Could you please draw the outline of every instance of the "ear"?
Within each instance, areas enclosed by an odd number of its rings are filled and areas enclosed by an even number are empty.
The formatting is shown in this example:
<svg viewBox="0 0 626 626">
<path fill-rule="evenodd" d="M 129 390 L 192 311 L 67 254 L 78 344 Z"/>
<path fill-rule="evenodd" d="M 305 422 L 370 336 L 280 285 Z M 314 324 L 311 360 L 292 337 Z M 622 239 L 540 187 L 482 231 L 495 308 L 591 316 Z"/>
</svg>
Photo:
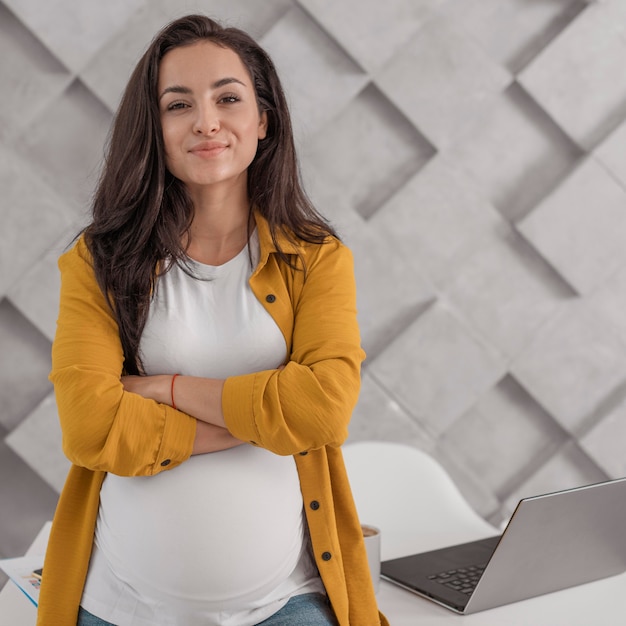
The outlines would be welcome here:
<svg viewBox="0 0 626 626">
<path fill-rule="evenodd" d="M 260 118 L 258 129 L 258 139 L 263 141 L 267 135 L 267 124 L 268 126 L 267 112 L 262 110 Z"/>
</svg>

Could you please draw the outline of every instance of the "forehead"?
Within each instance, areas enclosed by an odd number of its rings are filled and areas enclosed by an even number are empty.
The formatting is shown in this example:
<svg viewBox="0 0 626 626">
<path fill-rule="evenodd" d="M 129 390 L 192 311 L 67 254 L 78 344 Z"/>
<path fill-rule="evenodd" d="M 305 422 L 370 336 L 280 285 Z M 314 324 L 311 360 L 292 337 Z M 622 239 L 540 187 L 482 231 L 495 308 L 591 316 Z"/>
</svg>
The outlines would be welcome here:
<svg viewBox="0 0 626 626">
<path fill-rule="evenodd" d="M 182 84 L 188 86 L 198 85 L 215 82 L 220 79 L 226 77 L 235 77 L 251 89 L 251 78 L 247 69 L 236 52 L 229 48 L 218 45 L 210 41 L 201 41 L 192 44 L 175 48 L 167 52 L 163 57 L 159 65 L 159 73 L 158 80 L 159 90 L 171 84 Z"/>
</svg>

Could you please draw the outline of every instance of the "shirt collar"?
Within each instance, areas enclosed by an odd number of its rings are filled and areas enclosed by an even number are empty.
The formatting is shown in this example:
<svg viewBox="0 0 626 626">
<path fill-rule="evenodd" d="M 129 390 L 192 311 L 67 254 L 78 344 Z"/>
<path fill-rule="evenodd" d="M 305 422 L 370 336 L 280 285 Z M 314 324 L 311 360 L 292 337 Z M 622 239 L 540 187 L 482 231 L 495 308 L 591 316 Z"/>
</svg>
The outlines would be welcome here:
<svg viewBox="0 0 626 626">
<path fill-rule="evenodd" d="M 255 211 L 255 220 L 259 239 L 260 253 L 259 264 L 266 264 L 269 254 L 279 252 L 272 238 L 268 221 L 257 211 Z M 297 254 L 301 253 L 301 246 L 288 238 L 281 230 L 277 230 L 276 235 L 276 241 L 281 250 L 285 254 Z"/>
</svg>

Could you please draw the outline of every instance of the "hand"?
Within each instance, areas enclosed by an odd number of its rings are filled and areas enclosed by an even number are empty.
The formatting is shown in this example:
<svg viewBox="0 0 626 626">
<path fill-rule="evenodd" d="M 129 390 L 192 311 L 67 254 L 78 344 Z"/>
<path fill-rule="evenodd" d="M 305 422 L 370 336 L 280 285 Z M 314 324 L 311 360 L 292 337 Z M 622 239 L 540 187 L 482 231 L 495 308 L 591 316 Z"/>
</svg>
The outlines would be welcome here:
<svg viewBox="0 0 626 626">
<path fill-rule="evenodd" d="M 210 453 L 232 448 L 242 444 L 242 441 L 232 436 L 226 429 L 204 422 L 197 420 L 196 433 L 192 451 L 192 455 Z"/>
<path fill-rule="evenodd" d="M 135 393 L 145 398 L 154 400 L 160 403 L 171 405 L 171 385 L 172 375 L 164 375 L 142 376 L 131 375 L 120 377 L 125 391 Z"/>
</svg>

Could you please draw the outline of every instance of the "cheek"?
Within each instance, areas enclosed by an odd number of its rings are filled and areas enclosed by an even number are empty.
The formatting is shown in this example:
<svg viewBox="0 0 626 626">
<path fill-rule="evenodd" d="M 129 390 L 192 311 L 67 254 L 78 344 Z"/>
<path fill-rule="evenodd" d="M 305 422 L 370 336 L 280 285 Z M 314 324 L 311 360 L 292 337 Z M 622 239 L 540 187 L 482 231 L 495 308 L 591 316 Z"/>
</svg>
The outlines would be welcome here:
<svg viewBox="0 0 626 626">
<path fill-rule="evenodd" d="M 262 137 L 261 129 L 260 128 L 258 119 L 251 119 L 247 125 L 246 124 L 245 135 L 248 145 L 252 146 L 257 144 Z"/>
<path fill-rule="evenodd" d="M 166 124 L 162 124 L 162 133 L 163 143 L 165 150 L 167 157 L 173 152 L 174 136 L 173 130 L 170 125 Z"/>
<path fill-rule="evenodd" d="M 173 173 L 176 168 L 177 157 L 180 152 L 180 142 L 176 128 L 169 124 L 162 124 L 162 136 L 165 155 L 165 163 L 168 170 Z"/>
</svg>

